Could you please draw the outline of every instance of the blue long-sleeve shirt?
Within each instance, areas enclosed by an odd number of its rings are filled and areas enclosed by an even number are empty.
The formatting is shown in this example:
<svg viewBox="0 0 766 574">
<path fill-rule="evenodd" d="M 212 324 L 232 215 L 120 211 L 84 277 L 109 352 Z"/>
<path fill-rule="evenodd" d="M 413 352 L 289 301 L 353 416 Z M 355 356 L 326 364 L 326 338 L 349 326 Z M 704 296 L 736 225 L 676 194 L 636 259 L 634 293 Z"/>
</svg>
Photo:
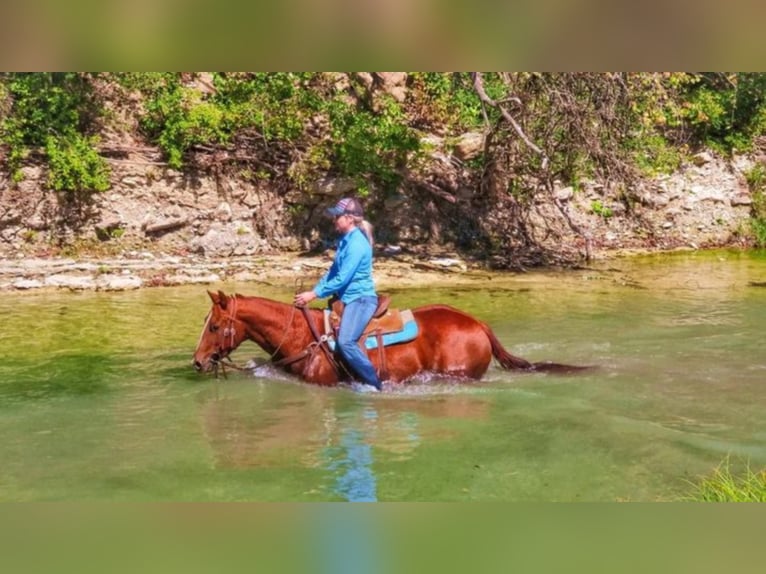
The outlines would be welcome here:
<svg viewBox="0 0 766 574">
<path fill-rule="evenodd" d="M 377 296 L 372 275 L 372 247 L 362 230 L 356 227 L 339 239 L 335 258 L 330 268 L 313 289 L 314 293 L 320 298 L 325 298 L 335 293 L 343 303 L 347 304 L 362 296 Z"/>
</svg>

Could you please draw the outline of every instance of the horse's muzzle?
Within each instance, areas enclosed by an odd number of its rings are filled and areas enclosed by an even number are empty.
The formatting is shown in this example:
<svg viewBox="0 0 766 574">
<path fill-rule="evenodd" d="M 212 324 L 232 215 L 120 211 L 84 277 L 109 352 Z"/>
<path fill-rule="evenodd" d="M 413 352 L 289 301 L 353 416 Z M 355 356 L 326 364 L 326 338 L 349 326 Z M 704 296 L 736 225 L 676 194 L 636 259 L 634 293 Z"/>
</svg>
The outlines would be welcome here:
<svg viewBox="0 0 766 574">
<path fill-rule="evenodd" d="M 208 360 L 203 363 L 197 357 L 193 358 L 192 364 L 195 370 L 199 372 L 206 372 L 212 370 L 221 360 L 221 354 L 217 352 L 212 354 Z"/>
</svg>

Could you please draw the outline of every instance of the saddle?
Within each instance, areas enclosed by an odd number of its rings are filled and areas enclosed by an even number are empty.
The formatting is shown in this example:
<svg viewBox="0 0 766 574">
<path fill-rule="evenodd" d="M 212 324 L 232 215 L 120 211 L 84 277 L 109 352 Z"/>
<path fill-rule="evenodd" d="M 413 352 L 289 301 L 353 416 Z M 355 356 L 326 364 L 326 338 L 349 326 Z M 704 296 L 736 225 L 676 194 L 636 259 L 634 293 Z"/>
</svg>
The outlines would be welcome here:
<svg viewBox="0 0 766 574">
<path fill-rule="evenodd" d="M 377 306 L 372 318 L 365 328 L 360 339 L 360 346 L 369 353 L 372 349 L 377 349 L 379 354 L 379 364 L 378 375 L 382 381 L 388 378 L 385 347 L 391 344 L 409 341 L 417 336 L 417 325 L 410 310 L 393 309 L 389 307 L 391 296 L 379 293 Z M 345 306 L 338 298 L 334 297 L 328 301 L 329 310 L 325 312 L 325 332 L 328 337 L 336 338 Z M 334 350 L 334 339 L 330 345 Z"/>
<path fill-rule="evenodd" d="M 381 334 L 391 333 L 401 331 L 403 327 L 403 321 L 399 309 L 389 309 L 391 296 L 382 294 L 378 296 L 378 306 L 373 314 L 372 318 L 363 332 L 363 338 L 378 332 Z M 330 309 L 329 321 L 332 333 L 337 334 L 340 324 L 345 304 L 334 296 L 328 301 Z"/>
</svg>

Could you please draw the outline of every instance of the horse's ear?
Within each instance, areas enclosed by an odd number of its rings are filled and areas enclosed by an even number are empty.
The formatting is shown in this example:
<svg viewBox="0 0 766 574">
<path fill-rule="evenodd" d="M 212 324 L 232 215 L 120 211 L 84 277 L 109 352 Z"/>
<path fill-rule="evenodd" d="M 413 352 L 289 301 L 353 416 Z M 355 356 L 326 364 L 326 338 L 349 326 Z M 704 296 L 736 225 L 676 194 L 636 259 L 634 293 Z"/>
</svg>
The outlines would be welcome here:
<svg viewBox="0 0 766 574">
<path fill-rule="evenodd" d="M 214 305 L 220 306 L 222 309 L 226 309 L 228 299 L 225 293 L 220 290 L 216 293 L 212 292 L 208 290 L 207 292 Z"/>
</svg>

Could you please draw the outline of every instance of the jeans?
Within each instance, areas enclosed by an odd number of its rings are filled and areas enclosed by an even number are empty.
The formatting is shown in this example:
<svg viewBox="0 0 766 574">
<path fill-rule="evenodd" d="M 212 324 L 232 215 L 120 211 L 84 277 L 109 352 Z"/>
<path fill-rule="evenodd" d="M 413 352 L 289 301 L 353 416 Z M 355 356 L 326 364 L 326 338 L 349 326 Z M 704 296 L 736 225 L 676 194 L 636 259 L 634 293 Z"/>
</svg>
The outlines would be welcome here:
<svg viewBox="0 0 766 574">
<path fill-rule="evenodd" d="M 364 330 L 375 311 L 378 303 L 377 297 L 369 296 L 362 296 L 345 305 L 337 338 L 338 348 L 341 356 L 356 376 L 363 382 L 380 389 L 381 383 L 371 362 L 358 344 Z"/>
</svg>

